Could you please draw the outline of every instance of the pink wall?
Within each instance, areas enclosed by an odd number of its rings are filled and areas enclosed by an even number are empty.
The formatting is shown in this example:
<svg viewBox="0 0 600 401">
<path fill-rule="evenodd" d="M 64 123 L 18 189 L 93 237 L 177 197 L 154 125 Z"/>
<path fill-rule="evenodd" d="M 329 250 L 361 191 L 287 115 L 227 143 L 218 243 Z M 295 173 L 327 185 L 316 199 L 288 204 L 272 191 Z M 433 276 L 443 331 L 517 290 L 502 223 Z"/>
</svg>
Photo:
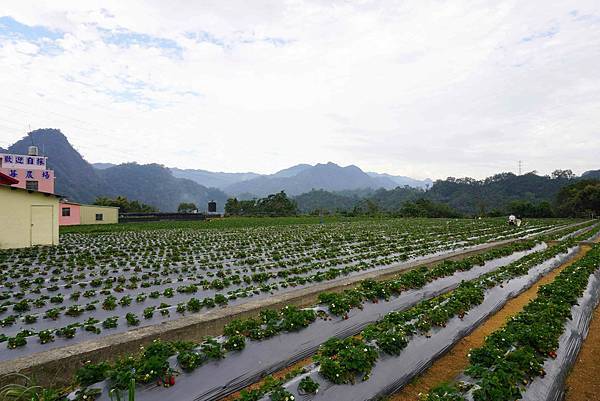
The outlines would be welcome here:
<svg viewBox="0 0 600 401">
<path fill-rule="evenodd" d="M 80 225 L 80 205 L 76 204 L 59 202 L 59 226 L 68 225 Z M 63 216 L 63 208 L 70 208 L 70 216 Z"/>
<path fill-rule="evenodd" d="M 14 178 L 20 181 L 12 186 L 22 188 L 26 188 L 26 181 L 30 180 L 33 181 L 38 181 L 38 191 L 48 193 L 54 193 L 54 170 L 26 169 L 0 168 L 1 172 Z"/>
</svg>

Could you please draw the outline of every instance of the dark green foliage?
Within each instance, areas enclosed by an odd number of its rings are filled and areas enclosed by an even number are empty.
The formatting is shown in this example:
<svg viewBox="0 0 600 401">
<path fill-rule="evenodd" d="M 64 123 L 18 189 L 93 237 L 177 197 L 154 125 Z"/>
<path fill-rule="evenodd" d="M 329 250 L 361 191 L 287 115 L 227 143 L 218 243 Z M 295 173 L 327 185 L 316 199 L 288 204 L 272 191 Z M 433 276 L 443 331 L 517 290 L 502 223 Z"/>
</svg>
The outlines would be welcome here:
<svg viewBox="0 0 600 401">
<path fill-rule="evenodd" d="M 302 379 L 301 380 L 298 386 L 298 390 L 299 389 L 301 393 L 308 394 L 316 394 L 320 385 L 316 382 L 309 376 L 307 376 Z"/>
<path fill-rule="evenodd" d="M 198 210 L 198 209 L 195 203 L 193 203 L 181 202 L 176 210 L 180 213 L 192 213 Z"/>
<path fill-rule="evenodd" d="M 105 197 L 100 197 L 96 198 L 94 204 L 101 206 L 107 206 L 118 207 L 120 213 L 141 213 L 156 212 L 159 210 L 152 206 L 141 203 L 136 200 L 130 201 L 124 196 L 118 196 L 113 199 Z"/>
<path fill-rule="evenodd" d="M 93 364 L 89 363 L 85 365 L 78 370 L 75 375 L 77 383 L 81 386 L 86 387 L 104 380 L 106 373 L 110 369 L 110 365 L 105 362 L 99 362 L 101 363 Z"/>
<path fill-rule="evenodd" d="M 600 215 L 600 179 L 593 180 L 589 179 L 576 182 L 561 189 L 557 196 L 556 205 L 557 213 L 562 216 L 568 216 L 589 217 L 592 213 L 597 216 Z"/>
<path fill-rule="evenodd" d="M 236 198 L 232 198 L 228 199 L 225 205 L 225 214 L 232 216 L 292 216 L 298 213 L 297 205 L 295 201 L 287 197 L 286 193 L 282 191 L 278 193 L 269 195 L 267 197 L 255 200 L 242 200 L 240 201 Z"/>
</svg>

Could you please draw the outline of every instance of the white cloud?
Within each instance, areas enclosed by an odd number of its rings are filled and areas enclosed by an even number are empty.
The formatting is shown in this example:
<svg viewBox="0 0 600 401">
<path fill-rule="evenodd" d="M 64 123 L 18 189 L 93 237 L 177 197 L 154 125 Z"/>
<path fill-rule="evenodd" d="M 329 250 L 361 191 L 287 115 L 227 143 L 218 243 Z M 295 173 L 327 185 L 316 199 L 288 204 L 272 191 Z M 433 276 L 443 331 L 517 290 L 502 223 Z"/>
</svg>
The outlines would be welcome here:
<svg viewBox="0 0 600 401">
<path fill-rule="evenodd" d="M 600 108 L 600 4 L 596 1 L 463 2 L 425 1 L 257 1 L 150 2 L 116 1 L 4 2 L 5 15 L 29 27 L 43 27 L 60 35 L 46 40 L 38 30 L 28 35 L 10 35 L 0 28 L 0 86 L 0 146 L 20 138 L 27 127 L 59 127 L 90 161 L 122 161 L 157 162 L 170 166 L 218 170 L 272 172 L 299 162 L 333 162 L 358 165 L 364 169 L 419 177 L 484 176 L 516 168 L 517 159 L 525 160 L 525 168 L 547 173 L 555 168 L 572 168 L 577 172 L 598 167 L 597 156 L 600 152 L 597 112 Z"/>
</svg>

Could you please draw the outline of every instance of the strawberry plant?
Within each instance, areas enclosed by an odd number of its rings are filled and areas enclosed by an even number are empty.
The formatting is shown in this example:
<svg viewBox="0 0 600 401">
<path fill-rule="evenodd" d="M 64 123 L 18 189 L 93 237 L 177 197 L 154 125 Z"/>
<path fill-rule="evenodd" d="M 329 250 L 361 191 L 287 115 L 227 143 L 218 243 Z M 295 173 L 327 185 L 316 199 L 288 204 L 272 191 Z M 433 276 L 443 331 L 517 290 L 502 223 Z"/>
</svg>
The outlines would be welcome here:
<svg viewBox="0 0 600 401">
<path fill-rule="evenodd" d="M 75 377 L 78 384 L 83 387 L 86 387 L 104 380 L 106 374 L 110 368 L 109 364 L 105 362 L 101 362 L 96 364 L 87 363 L 77 370 Z"/>
<path fill-rule="evenodd" d="M 350 383 L 354 383 L 357 376 L 361 375 L 363 380 L 367 379 L 378 357 L 376 349 L 357 338 L 352 337 L 342 340 L 333 338 L 324 343 L 320 348 L 315 358 L 320 364 L 319 373 L 333 383 L 337 384 Z"/>
<path fill-rule="evenodd" d="M 244 349 L 245 347 L 245 337 L 241 335 L 234 335 L 227 338 L 223 345 L 224 348 L 229 351 L 240 351 Z"/>
<path fill-rule="evenodd" d="M 319 384 L 313 380 L 310 376 L 307 376 L 302 379 L 301 379 L 299 383 L 298 388 L 300 394 L 315 394 L 318 392 Z"/>
<path fill-rule="evenodd" d="M 54 335 L 52 330 L 43 330 L 38 333 L 38 338 L 39 336 L 40 343 L 45 344 L 54 341 Z"/>
<path fill-rule="evenodd" d="M 294 396 L 282 387 L 278 386 L 274 390 L 273 389 L 269 395 L 271 401 L 294 401 Z"/>
<path fill-rule="evenodd" d="M 131 313 L 127 313 L 125 317 L 128 324 L 128 325 L 132 326 L 136 326 L 139 325 L 140 321 L 138 317 L 135 314 Z"/>
</svg>

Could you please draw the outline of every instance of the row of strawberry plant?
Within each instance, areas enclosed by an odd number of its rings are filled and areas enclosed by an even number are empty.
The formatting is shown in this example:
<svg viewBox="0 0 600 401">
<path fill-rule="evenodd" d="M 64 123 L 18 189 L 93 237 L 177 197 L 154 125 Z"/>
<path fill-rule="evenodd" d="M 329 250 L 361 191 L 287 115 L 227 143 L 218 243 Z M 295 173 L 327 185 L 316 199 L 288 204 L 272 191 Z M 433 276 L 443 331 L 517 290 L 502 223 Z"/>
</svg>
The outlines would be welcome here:
<svg viewBox="0 0 600 401">
<path fill-rule="evenodd" d="M 571 317 L 571 309 L 582 295 L 588 284 L 590 275 L 597 271 L 600 266 L 600 246 L 596 245 L 583 258 L 564 269 L 552 283 L 540 287 L 536 298 L 526 305 L 523 310 L 511 318 L 505 326 L 488 336 L 482 347 L 470 350 L 469 357 L 470 364 L 464 372 L 472 379 L 473 383 L 458 382 L 440 385 L 421 397 L 421 401 L 462 401 L 468 399 L 467 394 L 476 401 L 512 401 L 520 399 L 528 384 L 537 377 L 546 375 L 543 367 L 544 361 L 549 358 L 555 358 L 559 338 L 563 332 L 565 322 Z"/>
<path fill-rule="evenodd" d="M 383 320 L 370 325 L 358 336 L 342 340 L 335 338 L 328 340 L 317 353 L 316 359 L 320 364 L 319 373 L 334 384 L 349 383 L 362 376 L 362 380 L 368 379 L 370 371 L 381 354 L 398 355 L 415 334 L 427 334 L 433 326 L 443 327 L 449 319 L 455 316 L 463 317 L 472 307 L 483 301 L 485 289 L 499 285 L 513 278 L 525 275 L 534 267 L 566 251 L 580 239 L 576 238 L 546 249 L 530 254 L 508 265 L 486 274 L 471 282 L 463 282 L 456 290 L 433 299 L 424 301 L 414 307 L 402 312 L 392 312 L 386 315 Z"/>
<path fill-rule="evenodd" d="M 207 338 L 203 343 L 179 350 L 177 357 L 180 368 L 189 372 L 210 360 L 224 358 L 227 351 L 239 351 L 244 349 L 246 338 L 260 340 L 271 337 L 281 332 L 297 331 L 307 326 L 316 319 L 319 314 L 312 309 L 301 310 L 294 307 L 286 306 L 279 311 L 267 310 L 261 312 L 258 318 L 241 319 L 230 322 L 224 329 L 224 339 Z M 89 364 L 83 367 L 78 374 L 78 383 L 82 386 L 87 386 L 104 379 L 109 379 L 112 386 L 117 387 L 125 385 L 130 376 L 120 379 L 118 372 L 125 372 L 129 368 L 145 365 L 146 352 L 136 356 L 131 356 L 119 361 L 114 365 L 103 362 L 98 364 Z M 142 382 L 155 380 L 170 374 L 170 368 L 165 361 L 176 352 L 165 354 L 160 365 L 153 363 L 153 369 L 135 369 L 139 372 L 143 372 L 143 376 L 137 377 L 138 381 Z M 497 250 L 489 251 L 490 255 L 500 256 L 513 251 L 527 249 L 533 246 L 535 242 L 529 242 L 522 244 L 515 244 L 504 247 L 504 251 Z M 365 288 L 369 287 L 373 282 L 364 283 Z M 129 361 L 123 369 L 124 361 Z"/>
<path fill-rule="evenodd" d="M 310 324 L 316 317 L 316 313 L 312 310 L 298 310 L 294 308 L 285 308 L 278 312 L 264 312 L 259 319 L 234 322 L 226 328 L 226 337 L 221 340 L 209 339 L 199 345 L 191 345 L 185 349 L 179 349 L 178 356 L 179 364 L 183 369 L 192 370 L 209 359 L 220 358 L 228 351 L 239 350 L 243 349 L 245 344 L 245 338 L 262 339 L 282 331 L 295 331 Z M 120 380 L 120 374 L 115 372 L 124 372 L 129 368 L 136 368 L 135 372 L 144 372 L 143 377 L 137 377 L 138 381 L 144 382 L 159 379 L 164 383 L 164 377 L 169 376 L 170 382 L 172 374 L 168 365 L 163 363 L 167 358 L 166 354 L 160 364 L 154 362 L 147 362 L 147 355 L 145 353 L 137 357 L 133 356 L 123 359 L 115 366 L 104 364 L 99 365 L 107 367 L 102 376 L 96 377 L 94 379 L 109 378 L 114 386 L 119 387 L 121 382 L 125 384 L 126 380 Z M 95 365 L 85 366 L 85 370 L 98 370 Z M 152 365 L 152 369 L 138 368 L 148 363 Z M 176 354 L 170 352 L 169 357 Z M 87 385 L 83 381 L 80 385 Z"/>
<path fill-rule="evenodd" d="M 401 274 L 394 279 L 377 282 L 369 280 L 360 283 L 357 288 L 346 290 L 341 293 L 325 292 L 319 295 L 319 303 L 327 306 L 330 312 L 336 315 L 344 315 L 354 308 L 360 308 L 363 302 L 368 301 L 377 302 L 382 299 L 386 300 L 393 295 L 398 295 L 405 290 L 421 288 L 426 284 L 440 278 L 450 276 L 459 271 L 467 271 L 476 266 L 481 266 L 488 261 L 506 256 L 516 252 L 530 250 L 539 242 L 553 240 L 581 228 L 570 227 L 536 239 L 525 240 L 468 257 L 459 261 L 447 260 L 437 264 L 433 268 L 421 267 Z M 580 234 L 570 240 L 570 244 L 587 238 L 600 230 L 600 224 L 590 230 Z"/>
<path fill-rule="evenodd" d="M 442 276 L 448 276 L 459 270 L 468 270 L 476 264 L 480 265 L 489 260 L 521 250 L 530 249 L 534 244 L 533 240 L 489 251 L 481 255 L 474 256 L 459 262 L 449 262 L 441 263 L 431 270 L 419 269 L 402 276 L 396 281 L 383 284 L 372 282 L 364 282 L 359 289 L 346 292 L 342 295 L 334 294 L 321 294 L 322 300 L 333 299 L 329 304 L 330 311 L 336 314 L 367 299 L 375 301 L 379 298 L 387 298 L 392 294 L 396 295 L 403 290 L 410 288 L 419 288 L 426 283 Z M 69 339 L 75 337 L 78 327 L 87 332 L 98 334 L 104 329 L 111 329 L 118 326 L 118 317 L 109 317 L 101 323 L 98 319 L 91 318 L 79 323 L 75 323 L 56 329 L 49 328 L 37 331 L 28 329 L 22 330 L 13 337 L 0 334 L 0 342 L 8 341 L 8 348 L 14 348 L 23 346 L 27 344 L 27 337 L 38 335 L 40 344 L 46 344 L 54 341 L 55 335 Z M 207 297 L 202 302 L 192 298 L 186 303 L 179 303 L 175 306 L 162 302 L 159 306 L 145 308 L 143 312 L 144 319 L 151 319 L 157 310 L 163 316 L 170 316 L 170 309 L 174 309 L 178 313 L 183 314 L 187 311 L 196 312 L 203 307 L 210 307 L 227 304 L 230 299 L 236 299 L 236 294 L 226 296 L 217 293 L 214 298 Z M 61 307 L 51 309 L 45 312 L 44 318 L 57 319 L 61 312 L 71 316 L 78 316 L 86 311 L 92 311 L 96 309 L 95 301 L 83 306 L 79 305 L 73 305 L 69 308 Z M 305 281 L 321 281 L 320 274 L 329 279 L 357 270 L 356 265 L 338 269 L 330 269 L 326 272 L 307 277 Z M 113 310 L 119 304 L 123 306 L 129 305 L 133 299 L 127 295 L 118 300 L 113 296 L 107 297 L 101 307 L 106 310 Z M 141 324 L 138 316 L 130 312 L 125 315 L 128 326 L 134 326 Z M 177 291 L 187 293 L 197 291 L 197 286 L 178 286 Z M 0 321 L 3 326 L 15 324 L 16 318 L 12 315 Z M 36 323 L 38 315 L 27 315 L 23 318 L 27 324 Z M 30 308 L 25 300 L 14 305 L 14 308 L 22 306 L 24 312 Z M 165 289 L 165 296 L 172 296 L 173 289 Z M 138 294 L 136 302 L 143 301 L 146 297 L 141 298 Z M 574 230 L 570 228 L 562 231 Z M 172 291 L 167 295 L 167 290 Z"/>
</svg>

